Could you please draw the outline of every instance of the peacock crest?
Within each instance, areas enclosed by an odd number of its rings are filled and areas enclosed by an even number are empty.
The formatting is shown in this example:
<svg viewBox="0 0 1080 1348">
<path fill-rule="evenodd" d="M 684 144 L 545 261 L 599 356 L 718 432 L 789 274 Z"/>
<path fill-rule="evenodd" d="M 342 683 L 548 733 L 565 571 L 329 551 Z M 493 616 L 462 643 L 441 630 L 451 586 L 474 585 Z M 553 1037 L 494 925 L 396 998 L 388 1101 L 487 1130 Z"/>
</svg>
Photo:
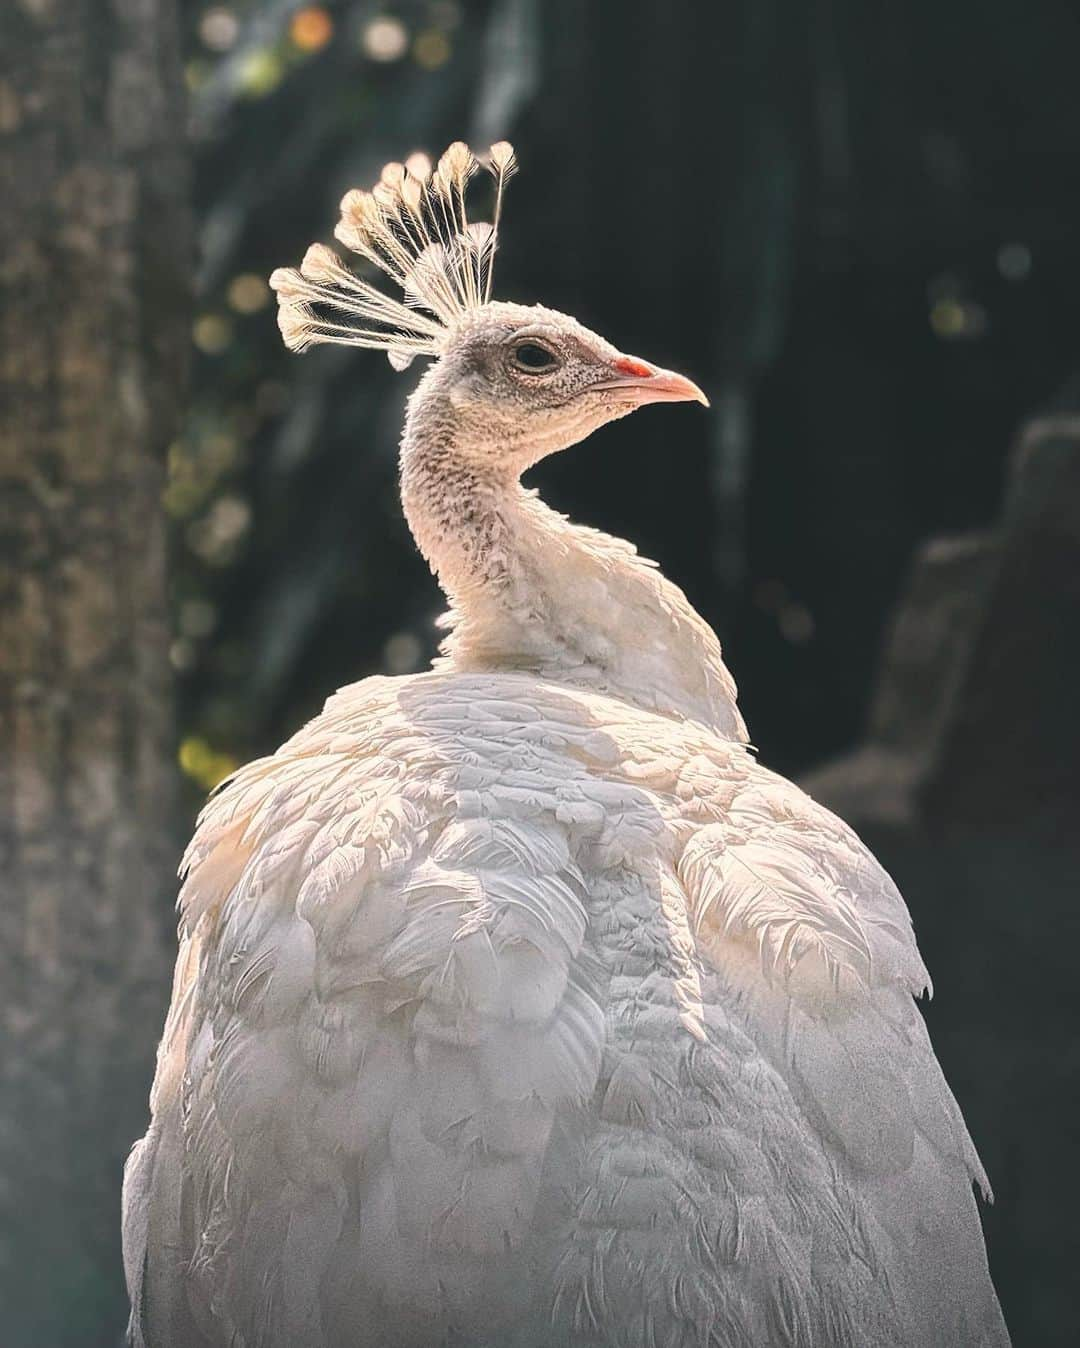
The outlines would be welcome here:
<svg viewBox="0 0 1080 1348">
<path fill-rule="evenodd" d="M 352 189 L 342 199 L 335 238 L 401 286 L 404 302 L 384 293 L 345 265 L 331 248 L 317 243 L 310 246 L 299 269 L 278 268 L 269 279 L 279 302 L 279 325 L 286 345 L 297 352 L 317 343 L 332 343 L 385 350 L 394 369 L 404 369 L 417 354 L 439 355 L 447 334 L 461 315 L 489 301 L 504 189 L 517 168 L 513 147 L 505 141 L 492 145 L 483 164 L 495 180 L 493 222 L 469 222 L 466 210 L 466 189 L 482 163 L 467 145 L 455 141 L 434 165 L 422 152 L 386 165 L 371 191 Z"/>
</svg>

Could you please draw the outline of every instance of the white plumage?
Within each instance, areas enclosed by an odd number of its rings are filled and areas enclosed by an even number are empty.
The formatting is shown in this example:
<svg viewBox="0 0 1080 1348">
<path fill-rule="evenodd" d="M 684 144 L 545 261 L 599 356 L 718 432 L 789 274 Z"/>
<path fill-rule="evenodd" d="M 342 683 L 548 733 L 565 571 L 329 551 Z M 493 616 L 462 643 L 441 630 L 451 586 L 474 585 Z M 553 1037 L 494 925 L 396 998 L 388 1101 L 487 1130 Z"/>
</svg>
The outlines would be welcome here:
<svg viewBox="0 0 1080 1348">
<path fill-rule="evenodd" d="M 480 282 L 413 398 L 403 448 L 403 503 L 417 539 L 450 596 L 452 634 L 433 672 L 349 686 L 276 754 L 242 769 L 207 805 L 185 860 L 179 964 L 152 1097 L 152 1123 L 126 1170 L 124 1236 L 134 1344 L 155 1348 L 382 1348 L 591 1346 L 609 1348 L 994 1346 L 1009 1342 L 989 1278 L 971 1181 L 987 1185 L 912 998 L 929 986 L 903 900 L 847 826 L 752 758 L 717 641 L 680 592 L 622 542 L 570 525 L 516 485 L 521 466 L 645 400 L 696 394 L 688 382 L 626 357 L 560 314 L 487 302 Z M 559 362 L 539 373 L 515 366 L 524 341 Z"/>
</svg>

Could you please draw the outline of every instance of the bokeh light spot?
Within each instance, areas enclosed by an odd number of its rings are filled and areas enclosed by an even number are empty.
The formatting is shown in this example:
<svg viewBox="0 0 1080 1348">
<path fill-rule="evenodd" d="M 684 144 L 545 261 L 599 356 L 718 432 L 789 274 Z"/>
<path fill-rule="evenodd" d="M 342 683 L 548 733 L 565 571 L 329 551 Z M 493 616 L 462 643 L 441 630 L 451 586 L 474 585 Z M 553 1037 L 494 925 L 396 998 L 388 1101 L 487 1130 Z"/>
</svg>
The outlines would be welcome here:
<svg viewBox="0 0 1080 1348">
<path fill-rule="evenodd" d="M 224 352 L 232 341 L 233 333 L 233 325 L 226 316 L 211 313 L 199 316 L 193 324 L 192 335 L 193 341 L 198 350 L 206 355 L 215 356 Z"/>
<path fill-rule="evenodd" d="M 186 673 L 194 669 L 197 663 L 197 657 L 195 647 L 189 639 L 181 637 L 171 643 L 169 651 L 169 660 L 173 669 L 180 673 Z"/>
<path fill-rule="evenodd" d="M 931 306 L 930 319 L 931 326 L 936 335 L 944 338 L 955 337 L 962 331 L 963 323 L 963 314 L 961 305 L 956 300 L 942 300 Z"/>
<path fill-rule="evenodd" d="M 178 753 L 179 766 L 185 774 L 205 790 L 211 790 L 238 768 L 238 760 L 231 755 L 216 750 L 201 736 L 189 736 L 182 741 Z"/>
<path fill-rule="evenodd" d="M 254 273 L 244 273 L 233 278 L 228 287 L 227 297 L 230 307 L 240 314 L 252 314 L 261 310 L 269 303 L 270 293 L 269 286 L 264 278 Z"/>
<path fill-rule="evenodd" d="M 203 517 L 190 523 L 186 532 L 187 543 L 194 553 L 210 566 L 218 567 L 227 565 L 234 560 L 242 540 L 250 527 L 251 511 L 248 503 L 235 496 L 224 496 L 214 501 Z"/>
<path fill-rule="evenodd" d="M 1013 282 L 1023 281 L 1029 276 L 1032 266 L 1032 255 L 1030 250 L 1024 243 L 1010 242 L 1000 248 L 997 255 L 997 264 L 999 272 L 1004 279 Z"/>
<path fill-rule="evenodd" d="M 230 49 L 235 43 L 239 34 L 239 20 L 230 8 L 223 6 L 216 6 L 207 10 L 200 19 L 198 29 L 200 39 L 207 48 L 216 52 L 224 52 Z"/>
<path fill-rule="evenodd" d="M 943 298 L 933 304 L 930 311 L 930 324 L 935 335 L 944 340 L 973 339 L 983 336 L 989 328 L 986 310 L 979 304 L 954 298 Z"/>
<path fill-rule="evenodd" d="M 319 6 L 309 6 L 298 11 L 290 21 L 289 34 L 292 43 L 301 51 L 314 52 L 323 48 L 330 40 L 334 31 L 333 19 L 327 10 Z"/>
<path fill-rule="evenodd" d="M 777 618 L 779 629 L 784 639 L 792 644 L 803 645 L 812 639 L 815 629 L 814 619 L 810 611 L 805 605 L 794 601 L 784 605 L 779 611 Z"/>
<path fill-rule="evenodd" d="M 450 57 L 451 51 L 449 40 L 444 33 L 436 29 L 429 29 L 418 34 L 414 43 L 413 54 L 416 63 L 426 70 L 435 70 L 444 65 Z"/>
<path fill-rule="evenodd" d="M 418 668 L 422 655 L 422 646 L 418 638 L 410 632 L 399 632 L 392 635 L 384 645 L 384 658 L 385 666 L 389 673 L 396 675 L 411 673 Z"/>
<path fill-rule="evenodd" d="M 262 48 L 249 53 L 243 61 L 240 69 L 238 82 L 243 92 L 249 97 L 258 98 L 268 95 L 280 84 L 284 74 L 284 67 L 280 56 L 270 48 Z"/>
<path fill-rule="evenodd" d="M 365 26 L 362 33 L 361 43 L 364 53 L 372 60 L 380 62 L 390 62 L 398 60 L 405 54 L 408 44 L 408 34 L 404 24 L 398 19 L 385 14 L 374 19 Z"/>
</svg>

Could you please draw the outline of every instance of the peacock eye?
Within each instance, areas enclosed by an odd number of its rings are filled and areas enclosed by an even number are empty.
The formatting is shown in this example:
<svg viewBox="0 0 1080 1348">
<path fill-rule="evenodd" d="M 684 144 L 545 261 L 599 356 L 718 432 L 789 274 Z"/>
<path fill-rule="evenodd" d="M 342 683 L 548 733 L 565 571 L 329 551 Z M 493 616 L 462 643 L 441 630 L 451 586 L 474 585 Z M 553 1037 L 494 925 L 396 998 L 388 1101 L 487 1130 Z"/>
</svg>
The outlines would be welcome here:
<svg viewBox="0 0 1080 1348">
<path fill-rule="evenodd" d="M 512 349 L 512 362 L 519 370 L 532 374 L 546 373 L 555 369 L 558 363 L 557 357 L 552 351 L 536 342 L 522 342 Z"/>
</svg>

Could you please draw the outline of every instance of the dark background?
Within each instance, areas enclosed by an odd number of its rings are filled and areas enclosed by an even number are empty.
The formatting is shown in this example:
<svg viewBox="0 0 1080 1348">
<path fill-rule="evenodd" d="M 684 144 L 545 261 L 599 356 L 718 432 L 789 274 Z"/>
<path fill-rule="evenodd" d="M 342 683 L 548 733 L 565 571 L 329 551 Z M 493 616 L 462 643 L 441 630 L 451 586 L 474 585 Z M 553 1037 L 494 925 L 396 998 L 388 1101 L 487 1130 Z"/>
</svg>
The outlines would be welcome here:
<svg viewBox="0 0 1080 1348">
<path fill-rule="evenodd" d="M 633 541 L 680 584 L 721 635 L 762 760 L 797 778 L 856 825 L 893 871 L 909 901 L 938 996 L 926 1010 L 937 1048 L 998 1193 L 984 1216 L 995 1278 L 1017 1348 L 1075 1340 L 1076 881 L 1080 792 L 1080 242 L 1080 10 L 1069 0 L 374 0 L 232 0 L 225 4 L 80 0 L 83 42 L 101 68 L 136 10 L 179 22 L 187 111 L 174 119 L 188 156 L 193 235 L 155 233 L 140 296 L 152 316 L 169 260 L 191 271 L 191 377 L 182 415 L 159 445 L 170 531 L 168 655 L 176 686 L 176 759 L 185 782 L 182 833 L 209 788 L 247 757 L 273 749 L 341 685 L 374 672 L 409 673 L 430 659 L 441 598 L 409 538 L 396 498 L 396 448 L 404 400 L 417 374 L 395 375 L 381 355 L 323 347 L 298 359 L 281 348 L 265 277 L 331 235 L 343 191 L 373 182 L 383 161 L 464 137 L 478 148 L 509 137 L 523 166 L 509 193 L 495 287 L 499 297 L 563 308 L 626 350 L 687 373 L 709 392 L 713 409 L 648 409 L 537 469 L 531 479 L 553 506 Z M 94 1327 L 76 1332 L 57 1310 L 44 1337 L 24 1329 L 49 1293 L 46 1280 L 11 1342 L 111 1343 L 121 1300 L 111 1247 Z M 118 1108 L 117 1137 L 142 1131 L 142 1104 Z M 163 1003 L 165 979 L 153 978 L 150 1005 Z M 118 1160 L 103 1183 L 113 1203 Z M 145 1099 L 145 1070 L 128 1099 Z"/>
</svg>

